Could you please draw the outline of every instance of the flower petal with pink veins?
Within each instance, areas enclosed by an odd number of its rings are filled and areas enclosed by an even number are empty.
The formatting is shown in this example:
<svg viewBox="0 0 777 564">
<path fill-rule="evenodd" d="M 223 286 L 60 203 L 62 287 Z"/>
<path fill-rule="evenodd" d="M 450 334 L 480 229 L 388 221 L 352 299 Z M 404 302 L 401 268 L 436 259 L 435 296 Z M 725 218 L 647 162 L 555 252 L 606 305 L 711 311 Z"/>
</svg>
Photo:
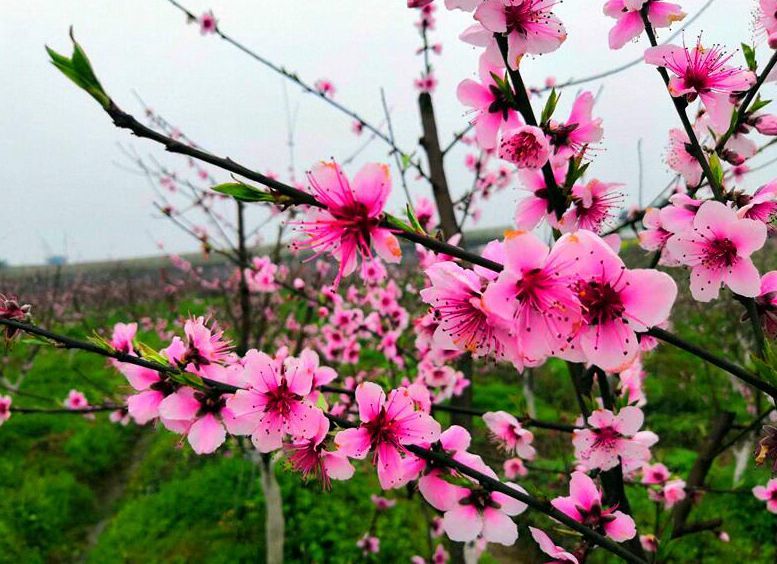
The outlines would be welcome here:
<svg viewBox="0 0 777 564">
<path fill-rule="evenodd" d="M 644 31 L 644 24 L 639 12 L 634 12 L 623 15 L 618 20 L 610 31 L 608 36 L 610 49 L 620 49 L 628 42 L 637 37 Z"/>
<path fill-rule="evenodd" d="M 194 390 L 190 388 L 183 388 L 166 397 L 159 405 L 159 412 L 160 416 L 168 419 L 184 421 L 192 421 L 196 416 L 200 408 L 200 402 L 194 398 Z"/>
<path fill-rule="evenodd" d="M 379 163 L 367 163 L 358 171 L 352 182 L 355 199 L 367 208 L 369 217 L 378 217 L 382 212 L 391 190 L 391 182 L 390 171 L 388 165 Z"/>
<path fill-rule="evenodd" d="M 635 524 L 632 518 L 620 511 L 616 511 L 611 514 L 616 519 L 604 523 L 604 529 L 608 537 L 617 542 L 622 542 L 633 538 L 636 534 L 636 529 Z"/>
<path fill-rule="evenodd" d="M 197 454 L 209 454 L 215 451 L 226 439 L 226 431 L 220 421 L 212 413 L 207 413 L 192 424 L 188 433 L 188 441 Z"/>
<path fill-rule="evenodd" d="M 443 527 L 447 535 L 451 540 L 459 542 L 466 542 L 474 540 L 479 535 L 483 528 L 483 524 L 482 519 L 477 510 L 473 505 L 463 505 L 459 504 L 452 509 L 445 512 L 443 519 Z"/>
<path fill-rule="evenodd" d="M 377 472 L 380 484 L 383 489 L 391 489 L 400 485 L 404 474 L 402 464 L 402 458 L 396 448 L 386 442 L 382 442 L 377 447 Z"/>
<path fill-rule="evenodd" d="M 577 471 L 572 473 L 570 481 L 570 496 L 575 502 L 579 506 L 586 511 L 590 511 L 592 507 L 597 506 L 601 504 L 601 496 L 596 486 L 591 478 L 583 472 Z"/>
<path fill-rule="evenodd" d="M 468 494 L 465 488 L 452 484 L 440 477 L 440 470 L 433 470 L 429 473 L 421 477 L 418 482 L 418 488 L 424 498 L 431 506 L 440 511 L 448 511 L 457 506 L 460 499 Z"/>
<path fill-rule="evenodd" d="M 159 416 L 159 405 L 164 398 L 164 396 L 161 392 L 153 390 L 147 390 L 136 394 L 132 395 L 127 398 L 127 405 L 128 411 L 138 425 L 143 425 Z"/>
<path fill-rule="evenodd" d="M 506 494 L 499 492 L 493 492 L 491 495 L 492 500 L 496 501 L 501 506 L 499 510 L 510 516 L 515 516 L 524 512 L 528 507 L 525 503 Z M 506 486 L 519 492 L 528 495 L 525 489 L 511 482 L 505 482 Z"/>
<path fill-rule="evenodd" d="M 750 258 L 740 258 L 732 267 L 725 281 L 727 286 L 734 292 L 742 296 L 749 297 L 757 297 L 760 293 L 760 274 Z"/>
<path fill-rule="evenodd" d="M 489 542 L 510 546 L 514 544 L 518 537 L 518 533 L 517 526 L 513 520 L 500 510 L 489 507 L 484 509 L 482 518 L 483 526 L 482 534 L 484 539 Z"/>
<path fill-rule="evenodd" d="M 362 459 L 366 457 L 370 449 L 371 445 L 369 432 L 363 428 L 352 428 L 338 432 L 333 439 L 340 452 L 351 458 Z"/>
<path fill-rule="evenodd" d="M 580 340 L 581 346 L 588 360 L 606 371 L 615 373 L 620 372 L 629 367 L 635 360 L 639 351 L 639 344 L 633 330 L 620 319 L 616 319 L 594 326 L 590 326 L 583 331 Z"/>
<path fill-rule="evenodd" d="M 322 458 L 324 469 L 329 477 L 332 479 L 341 480 L 348 480 L 353 476 L 355 469 L 346 456 L 339 452 L 322 452 Z"/>
<path fill-rule="evenodd" d="M 634 330 L 642 332 L 667 320 L 678 293 L 676 284 L 672 278 L 665 273 L 656 270 L 640 269 L 626 271 L 626 279 L 627 283 L 620 292 L 620 298 L 625 308 L 625 315 L 629 324 Z"/>
<path fill-rule="evenodd" d="M 372 244 L 378 256 L 388 263 L 400 263 L 402 254 L 398 239 L 387 229 L 379 228 L 372 231 Z"/>
<path fill-rule="evenodd" d="M 440 434 L 440 441 L 445 451 L 466 451 L 469 447 L 471 443 L 471 437 L 469 432 L 463 427 L 457 425 L 453 425 Z"/>
<path fill-rule="evenodd" d="M 363 382 L 356 387 L 355 394 L 355 398 L 359 408 L 359 416 L 362 422 L 369 422 L 378 416 L 386 401 L 386 396 L 384 391 L 379 385 L 372 382 Z"/>
<path fill-rule="evenodd" d="M 617 424 L 615 428 L 623 435 L 632 436 L 636 434 L 642 426 L 644 422 L 644 413 L 638 407 L 632 406 L 626 406 L 619 411 L 616 417 Z"/>
</svg>

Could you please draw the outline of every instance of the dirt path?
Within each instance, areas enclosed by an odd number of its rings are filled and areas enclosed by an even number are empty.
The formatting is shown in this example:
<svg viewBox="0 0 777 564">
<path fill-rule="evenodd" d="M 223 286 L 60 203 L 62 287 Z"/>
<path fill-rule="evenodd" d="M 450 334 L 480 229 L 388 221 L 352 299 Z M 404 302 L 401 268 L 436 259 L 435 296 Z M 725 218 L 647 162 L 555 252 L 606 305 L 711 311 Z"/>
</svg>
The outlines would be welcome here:
<svg viewBox="0 0 777 564">
<path fill-rule="evenodd" d="M 114 515 L 117 502 L 122 498 L 129 480 L 143 459 L 154 438 L 154 434 L 150 430 L 141 433 L 129 454 L 129 459 L 126 464 L 121 466 L 121 470 L 114 473 L 99 488 L 100 492 L 99 505 L 103 517 L 88 530 L 83 551 L 77 561 L 82 563 L 86 561 L 92 549 L 96 546 L 100 536 Z"/>
</svg>

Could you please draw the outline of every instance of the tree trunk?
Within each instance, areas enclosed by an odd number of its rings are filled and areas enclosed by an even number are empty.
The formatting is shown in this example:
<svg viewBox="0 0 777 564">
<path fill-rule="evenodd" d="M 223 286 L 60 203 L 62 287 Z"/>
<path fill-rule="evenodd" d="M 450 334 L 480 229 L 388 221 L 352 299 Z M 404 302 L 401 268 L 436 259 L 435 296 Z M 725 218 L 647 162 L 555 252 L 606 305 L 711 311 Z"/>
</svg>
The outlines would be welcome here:
<svg viewBox="0 0 777 564">
<path fill-rule="evenodd" d="M 260 481 L 263 491 L 265 502 L 265 509 L 266 564 L 282 564 L 284 556 L 284 547 L 285 525 L 282 503 L 282 494 L 275 473 L 275 464 L 270 455 L 258 455 L 257 464 L 260 470 Z"/>
</svg>

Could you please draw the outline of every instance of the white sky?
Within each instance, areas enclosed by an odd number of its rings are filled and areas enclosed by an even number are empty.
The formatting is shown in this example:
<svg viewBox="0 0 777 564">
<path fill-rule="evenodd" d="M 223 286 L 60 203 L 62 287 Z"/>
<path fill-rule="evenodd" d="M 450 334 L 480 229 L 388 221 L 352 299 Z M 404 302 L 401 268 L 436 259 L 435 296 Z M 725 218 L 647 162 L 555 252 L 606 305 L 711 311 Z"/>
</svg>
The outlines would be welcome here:
<svg viewBox="0 0 777 564">
<path fill-rule="evenodd" d="M 70 54 L 67 29 L 72 24 L 108 93 L 125 109 L 141 118 L 142 111 L 132 94 L 134 88 L 157 111 L 211 151 L 231 157 L 258 170 L 285 173 L 288 165 L 282 79 L 215 37 L 201 37 L 196 26 L 186 26 L 184 16 L 164 0 L 31 0 L 4 3 L 0 24 L 0 64 L 5 78 L 0 82 L 0 182 L 4 212 L 0 228 L 0 257 L 14 264 L 39 263 L 50 253 L 68 254 L 71 262 L 158 254 L 155 241 L 164 240 L 168 251 L 193 251 L 197 245 L 167 221 L 154 216 L 152 192 L 146 181 L 115 166 L 124 160 L 116 144 L 123 143 L 183 171 L 184 161 L 114 128 L 97 104 L 49 65 L 43 44 Z M 320 77 L 330 78 L 337 87 L 336 98 L 376 124 L 382 121 L 379 87 L 385 87 L 400 147 L 412 148 L 421 134 L 412 79 L 419 74 L 422 60 L 413 53 L 420 42 L 413 24 L 416 13 L 405 8 L 405 0 L 274 0 L 182 0 L 196 14 L 212 7 L 223 31 L 311 82 Z M 604 118 L 605 141 L 588 174 L 606 181 L 625 182 L 629 203 L 637 199 L 637 139 L 643 138 L 645 201 L 662 189 L 670 176 L 662 159 L 668 129 L 679 124 L 655 69 L 641 64 L 606 82 L 594 113 Z M 522 68 L 528 85 L 541 85 L 548 74 L 561 81 L 600 72 L 639 56 L 646 43 L 631 44 L 616 53 L 607 48 L 607 32 L 613 21 L 601 14 L 601 0 L 566 0 L 555 9 L 570 33 L 566 43 L 557 53 L 526 61 Z M 434 59 L 440 83 L 434 96 L 443 145 L 466 124 L 464 109 L 454 97 L 457 83 L 476 74 L 478 52 L 456 39 L 471 20 L 470 14 L 440 10 L 434 40 L 443 42 L 443 55 Z M 320 158 L 349 156 L 364 140 L 351 134 L 351 120 L 289 83 L 291 106 L 299 106 L 295 159 L 301 171 Z M 689 44 L 702 29 L 707 43 L 720 42 L 733 49 L 742 41 L 752 41 L 752 0 L 718 0 L 685 34 Z M 518 193 L 512 188 L 486 206 L 479 226 L 508 225 Z M 447 173 L 455 194 L 470 187 L 471 177 L 463 165 L 464 147 L 448 158 Z M 388 159 L 385 147 L 377 140 L 350 167 L 351 174 L 364 162 Z M 565 91 L 557 116 L 564 118 L 576 90 Z M 693 15 L 707 0 L 680 0 L 686 12 Z M 390 207 L 397 212 L 402 206 L 401 189 L 397 181 Z M 752 188 L 769 177 L 768 170 L 747 181 Z M 420 184 L 412 191 L 427 194 Z M 762 45 L 759 60 L 766 59 Z M 585 86 L 596 91 L 600 84 Z"/>
</svg>

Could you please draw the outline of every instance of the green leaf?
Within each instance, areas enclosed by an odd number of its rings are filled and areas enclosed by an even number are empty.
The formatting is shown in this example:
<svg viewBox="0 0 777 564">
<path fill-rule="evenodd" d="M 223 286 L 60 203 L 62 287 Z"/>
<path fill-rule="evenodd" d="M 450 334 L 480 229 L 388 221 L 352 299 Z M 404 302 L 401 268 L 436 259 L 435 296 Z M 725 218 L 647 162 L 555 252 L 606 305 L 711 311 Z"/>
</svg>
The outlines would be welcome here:
<svg viewBox="0 0 777 564">
<path fill-rule="evenodd" d="M 560 98 L 560 94 L 557 94 L 555 88 L 553 88 L 544 108 L 541 115 L 541 120 L 540 122 L 541 126 L 547 124 L 553 115 L 557 106 L 558 102 Z"/>
<path fill-rule="evenodd" d="M 757 64 L 755 54 L 755 47 L 742 43 L 741 45 L 744 56 L 749 70 L 754 71 L 757 69 Z"/>
<path fill-rule="evenodd" d="M 417 218 L 413 209 L 409 202 L 406 206 L 406 214 L 411 226 L 419 233 L 426 234 L 425 230 L 421 225 Z"/>
<path fill-rule="evenodd" d="M 415 230 L 409 225 L 405 223 L 398 218 L 389 214 L 385 214 L 384 218 L 387 224 L 392 228 L 398 229 L 410 233 L 415 233 Z"/>
<path fill-rule="evenodd" d="M 100 103 L 103 108 L 108 108 L 112 102 L 100 83 L 84 50 L 75 40 L 71 29 L 70 36 L 73 43 L 73 54 L 70 58 L 58 53 L 52 49 L 46 46 L 46 50 L 49 55 L 54 66 L 80 88 L 84 90 L 91 96 Z"/>
<path fill-rule="evenodd" d="M 718 186 L 722 186 L 723 182 L 724 173 L 721 161 L 716 153 L 713 153 L 709 158 L 710 169 L 712 173 L 714 181 L 716 182 Z"/>
<path fill-rule="evenodd" d="M 263 191 L 259 189 L 243 183 L 234 182 L 232 183 L 225 183 L 214 186 L 211 190 L 230 196 L 239 201 L 246 202 L 274 202 L 275 198 L 270 192 Z"/>
<path fill-rule="evenodd" d="M 772 100 L 762 100 L 760 94 L 759 94 L 748 110 L 748 114 L 752 114 L 755 113 L 769 104 Z"/>
</svg>

